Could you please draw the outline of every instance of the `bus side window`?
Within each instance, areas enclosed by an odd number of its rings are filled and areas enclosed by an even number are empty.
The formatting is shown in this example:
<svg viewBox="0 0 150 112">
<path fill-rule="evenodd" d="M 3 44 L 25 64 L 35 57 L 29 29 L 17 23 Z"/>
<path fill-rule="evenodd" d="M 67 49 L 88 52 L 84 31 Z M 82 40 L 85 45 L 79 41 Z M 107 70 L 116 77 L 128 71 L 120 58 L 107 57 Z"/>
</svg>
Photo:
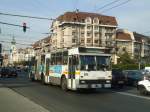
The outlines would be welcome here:
<svg viewBox="0 0 150 112">
<path fill-rule="evenodd" d="M 67 63 L 68 57 L 67 56 L 63 56 L 63 65 L 66 65 Z"/>
</svg>

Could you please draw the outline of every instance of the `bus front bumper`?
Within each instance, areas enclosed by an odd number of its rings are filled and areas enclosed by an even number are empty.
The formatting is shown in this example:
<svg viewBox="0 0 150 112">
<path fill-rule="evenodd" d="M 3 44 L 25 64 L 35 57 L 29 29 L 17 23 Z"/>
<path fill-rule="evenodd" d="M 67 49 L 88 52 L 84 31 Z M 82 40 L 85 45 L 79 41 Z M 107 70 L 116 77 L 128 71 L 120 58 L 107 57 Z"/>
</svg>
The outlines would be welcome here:
<svg viewBox="0 0 150 112">
<path fill-rule="evenodd" d="M 111 81 L 109 80 L 104 80 L 106 81 L 102 80 L 104 81 L 97 80 L 95 81 L 91 80 L 93 81 L 87 80 L 80 80 L 78 86 L 76 87 L 80 89 L 81 88 L 111 88 Z"/>
</svg>

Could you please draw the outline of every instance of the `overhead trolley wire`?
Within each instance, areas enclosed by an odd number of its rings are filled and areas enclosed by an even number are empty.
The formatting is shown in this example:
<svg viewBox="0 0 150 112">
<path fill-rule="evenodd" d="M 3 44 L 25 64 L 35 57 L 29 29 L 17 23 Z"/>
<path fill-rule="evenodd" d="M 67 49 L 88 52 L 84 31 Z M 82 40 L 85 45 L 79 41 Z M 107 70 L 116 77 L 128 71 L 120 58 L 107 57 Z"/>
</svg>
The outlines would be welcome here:
<svg viewBox="0 0 150 112">
<path fill-rule="evenodd" d="M 30 16 L 23 15 L 15 14 L 6 13 L 0 12 L 0 15 L 11 16 L 21 17 L 26 18 L 31 18 L 36 19 L 49 20 L 55 20 L 55 19 L 43 17 Z"/>
<path fill-rule="evenodd" d="M 117 0 L 113 1 L 109 3 L 108 3 L 101 7 L 95 10 L 98 11 L 105 8 L 106 7 L 110 6 L 111 5 L 120 1 L 121 0 Z"/>
<path fill-rule="evenodd" d="M 101 12 L 101 13 L 106 12 L 114 8 L 118 7 L 127 3 L 131 1 L 132 0 L 126 0 L 128 1 L 121 2 L 121 3 L 114 6 L 110 8 L 106 9 L 102 11 Z"/>
<path fill-rule="evenodd" d="M 1 22 L 0 20 L 0 24 L 3 24 L 13 26 L 24 27 L 22 25 L 12 24 L 13 23 Z M 30 27 L 25 27 L 28 28 Z"/>
</svg>

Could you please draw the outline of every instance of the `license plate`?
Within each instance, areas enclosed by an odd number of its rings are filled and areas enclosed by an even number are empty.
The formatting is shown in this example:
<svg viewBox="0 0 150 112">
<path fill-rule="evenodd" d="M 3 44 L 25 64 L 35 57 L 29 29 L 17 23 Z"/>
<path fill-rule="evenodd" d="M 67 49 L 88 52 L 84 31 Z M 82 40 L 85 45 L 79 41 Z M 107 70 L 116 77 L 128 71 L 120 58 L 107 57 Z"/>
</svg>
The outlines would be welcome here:
<svg viewBox="0 0 150 112">
<path fill-rule="evenodd" d="M 106 88 L 110 88 L 111 86 L 111 84 L 104 84 L 105 89 Z"/>
<path fill-rule="evenodd" d="M 123 81 L 118 81 L 118 84 L 123 84 L 125 82 Z"/>
</svg>

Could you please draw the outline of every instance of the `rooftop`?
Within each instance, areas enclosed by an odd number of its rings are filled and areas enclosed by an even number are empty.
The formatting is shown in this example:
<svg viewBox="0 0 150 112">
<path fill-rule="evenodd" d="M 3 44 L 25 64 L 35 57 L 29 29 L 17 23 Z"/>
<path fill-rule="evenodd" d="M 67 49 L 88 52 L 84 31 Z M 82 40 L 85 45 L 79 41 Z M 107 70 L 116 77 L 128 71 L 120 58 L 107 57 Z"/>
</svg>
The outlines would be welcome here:
<svg viewBox="0 0 150 112">
<path fill-rule="evenodd" d="M 115 17 L 103 15 L 96 13 L 82 12 L 68 12 L 64 13 L 64 14 L 59 16 L 57 19 L 58 20 L 62 22 L 65 22 L 63 21 L 68 22 L 75 22 L 75 20 L 81 22 L 88 17 L 91 17 L 93 19 L 94 18 L 98 18 L 99 19 L 99 23 L 105 25 L 112 25 L 117 26 L 118 25 Z"/>
<path fill-rule="evenodd" d="M 116 37 L 116 39 L 123 40 L 130 40 L 131 42 L 132 39 L 130 34 L 122 32 L 117 32 Z"/>
</svg>

